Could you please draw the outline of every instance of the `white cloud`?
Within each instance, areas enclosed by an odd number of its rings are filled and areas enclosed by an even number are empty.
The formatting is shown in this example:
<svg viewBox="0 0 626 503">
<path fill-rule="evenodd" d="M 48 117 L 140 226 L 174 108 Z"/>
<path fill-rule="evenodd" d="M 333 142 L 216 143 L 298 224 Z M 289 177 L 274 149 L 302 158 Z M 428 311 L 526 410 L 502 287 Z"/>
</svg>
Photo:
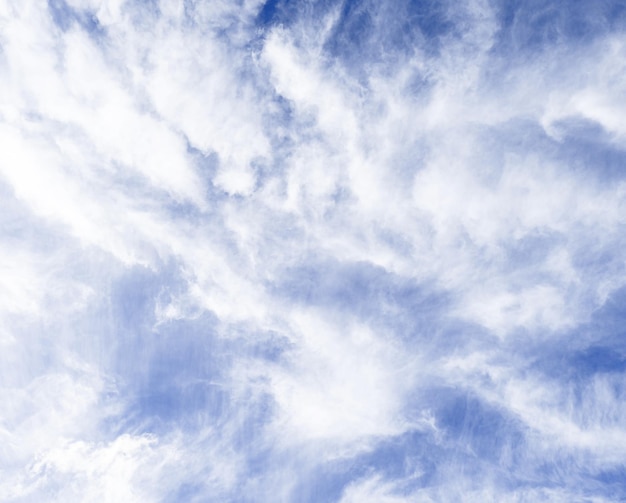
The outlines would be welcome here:
<svg viewBox="0 0 626 503">
<path fill-rule="evenodd" d="M 3 496 L 8 501 L 34 501 L 45 496 L 49 501 L 116 502 L 121 500 L 140 503 L 158 501 L 176 494 L 180 486 L 191 475 L 199 476 L 195 464 L 197 454 L 185 448 L 182 438 L 162 441 L 151 435 L 136 435 L 122 434 L 110 442 L 100 443 L 77 441 L 66 441 L 54 448 L 43 451 L 14 484 Z M 232 467 L 228 465 L 228 458 L 222 454 L 219 458 L 222 464 L 211 473 L 204 473 L 203 485 L 210 488 L 216 497 L 229 487 Z"/>
<path fill-rule="evenodd" d="M 345 320 L 339 325 L 337 320 L 322 320 L 322 313 L 303 313 L 293 312 L 289 319 L 293 326 L 296 348 L 285 367 L 278 368 L 270 372 L 270 390 L 280 408 L 279 431 L 293 431 L 288 440 L 298 442 L 312 440 L 333 441 L 338 448 L 364 438 L 393 435 L 407 428 L 408 419 L 402 416 L 401 405 L 415 378 L 410 359 L 401 355 L 391 342 L 367 327 Z"/>
<path fill-rule="evenodd" d="M 602 160 L 573 160 L 566 155 L 570 120 L 596 124 L 602 131 L 595 140 L 598 150 L 623 148 L 622 37 L 608 34 L 585 46 L 549 48 L 532 58 L 499 55 L 500 16 L 487 2 L 470 1 L 441 9 L 451 27 L 430 50 L 412 41 L 398 53 L 374 58 L 363 47 L 391 50 L 384 29 L 411 36 L 386 21 L 398 13 L 362 3 L 362 47 L 360 72 L 331 51 L 339 30 L 346 30 L 347 3 L 318 12 L 312 3 L 291 22 L 262 28 L 254 22 L 264 2 L 159 2 L 159 11 L 131 1 L 66 1 L 77 13 L 61 30 L 42 1 L 15 3 L 0 1 L 0 143 L 1 209 L 11 216 L 0 218 L 0 296 L 2 383 L 7 397 L 1 411 L 2 462 L 10 468 L 0 485 L 6 500 L 33 501 L 51 493 L 54 501 L 156 501 L 172 495 L 193 477 L 208 481 L 197 493 L 233 499 L 239 485 L 268 499 L 294 501 L 301 481 L 310 479 L 323 463 L 375 453 L 379 441 L 412 431 L 444 451 L 451 441 L 436 393 L 462 389 L 523 424 L 523 451 L 530 470 L 565 453 L 594 473 L 620 465 L 625 456 L 621 373 L 596 373 L 581 384 L 577 400 L 571 384 L 528 369 L 532 358 L 575 333 L 625 284 L 623 249 L 624 182 L 602 180 Z M 177 427 L 163 423 L 163 432 L 126 431 L 121 413 L 138 397 L 124 395 L 131 379 L 146 381 L 176 370 L 156 357 L 159 330 L 188 330 L 225 339 L 194 372 L 216 366 L 228 405 L 208 416 L 212 430 L 174 433 Z M 372 473 L 346 481 L 341 501 L 438 501 L 462 497 L 467 501 L 576 501 L 576 477 L 564 479 L 563 488 L 503 488 L 489 462 L 477 463 L 481 490 L 444 458 L 432 486 L 416 490 L 420 477 L 389 479 Z M 285 277 L 324 261 L 379 275 L 335 278 L 350 294 L 319 292 L 316 275 L 296 281 L 296 293 L 287 290 Z M 142 349 L 132 373 L 117 368 L 114 347 L 131 335 Z M 145 266 L 160 288 L 137 284 L 129 299 L 115 297 L 115 287 L 134 280 L 135 266 Z M 282 475 L 267 474 L 291 456 L 298 461 Z M 270 404 L 260 420 L 247 399 Z M 580 346 L 602 338 L 602 333 L 580 335 Z M 98 23 L 97 35 L 84 28 L 87 19 Z M 106 431 L 105 421 L 117 421 L 121 431 Z M 442 299 L 422 303 L 416 291 Z M 215 327 L 200 315 L 208 311 Z"/>
</svg>

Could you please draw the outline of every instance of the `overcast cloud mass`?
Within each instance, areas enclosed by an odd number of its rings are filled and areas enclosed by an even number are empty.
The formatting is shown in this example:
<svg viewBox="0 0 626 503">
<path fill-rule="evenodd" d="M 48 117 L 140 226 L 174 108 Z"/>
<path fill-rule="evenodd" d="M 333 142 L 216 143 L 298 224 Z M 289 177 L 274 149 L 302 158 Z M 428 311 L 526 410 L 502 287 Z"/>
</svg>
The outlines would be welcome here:
<svg viewBox="0 0 626 503">
<path fill-rule="evenodd" d="M 615 0 L 0 0 L 0 501 L 10 503 L 236 503 L 626 502 L 626 1 Z"/>
</svg>

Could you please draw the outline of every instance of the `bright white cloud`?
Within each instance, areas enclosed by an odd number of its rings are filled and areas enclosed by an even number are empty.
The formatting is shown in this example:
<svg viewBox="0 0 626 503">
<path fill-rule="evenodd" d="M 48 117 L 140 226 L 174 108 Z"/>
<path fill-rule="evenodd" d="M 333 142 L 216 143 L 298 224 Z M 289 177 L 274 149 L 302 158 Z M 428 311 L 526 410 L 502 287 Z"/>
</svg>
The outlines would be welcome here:
<svg viewBox="0 0 626 503">
<path fill-rule="evenodd" d="M 297 348 L 285 367 L 270 373 L 271 390 L 281 410 L 280 429 L 294 430 L 294 438 L 329 440 L 341 447 L 343 443 L 373 436 L 383 436 L 402 431 L 407 425 L 407 419 L 402 417 L 401 404 L 414 377 L 410 358 L 399 354 L 393 343 L 385 343 L 382 336 L 372 333 L 368 328 L 344 320 L 339 326 L 336 319 L 327 324 L 321 321 L 320 313 L 295 313 L 291 315 Z"/>
</svg>

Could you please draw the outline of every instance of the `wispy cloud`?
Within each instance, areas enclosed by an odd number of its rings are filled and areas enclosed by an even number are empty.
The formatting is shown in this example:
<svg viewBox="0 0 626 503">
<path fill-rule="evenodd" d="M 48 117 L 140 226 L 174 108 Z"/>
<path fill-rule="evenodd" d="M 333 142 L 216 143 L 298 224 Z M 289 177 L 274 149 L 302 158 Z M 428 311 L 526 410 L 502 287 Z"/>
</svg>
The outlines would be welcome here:
<svg viewBox="0 0 626 503">
<path fill-rule="evenodd" d="M 626 12 L 618 2 L 400 2 L 391 5 L 363 0 L 320 2 L 252 1 L 0 0 L 0 384 L 4 396 L 0 408 L 0 498 L 4 501 L 342 501 L 617 501 L 625 498 L 624 345 L 623 339 L 625 178 L 624 67 Z"/>
</svg>

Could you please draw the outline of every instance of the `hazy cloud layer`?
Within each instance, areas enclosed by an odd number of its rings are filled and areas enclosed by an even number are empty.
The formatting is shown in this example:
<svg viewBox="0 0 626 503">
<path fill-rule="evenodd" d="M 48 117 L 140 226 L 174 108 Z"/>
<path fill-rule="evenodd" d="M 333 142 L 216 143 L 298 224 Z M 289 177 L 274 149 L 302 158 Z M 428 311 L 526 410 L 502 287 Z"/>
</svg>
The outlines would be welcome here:
<svg viewBox="0 0 626 503">
<path fill-rule="evenodd" d="M 372 503 L 431 502 L 612 502 L 626 499 L 626 344 L 622 326 L 626 318 L 626 6 L 621 2 L 398 1 L 174 0 L 0 0 L 0 431 L 0 500 L 8 502 L 305 502 Z"/>
</svg>

